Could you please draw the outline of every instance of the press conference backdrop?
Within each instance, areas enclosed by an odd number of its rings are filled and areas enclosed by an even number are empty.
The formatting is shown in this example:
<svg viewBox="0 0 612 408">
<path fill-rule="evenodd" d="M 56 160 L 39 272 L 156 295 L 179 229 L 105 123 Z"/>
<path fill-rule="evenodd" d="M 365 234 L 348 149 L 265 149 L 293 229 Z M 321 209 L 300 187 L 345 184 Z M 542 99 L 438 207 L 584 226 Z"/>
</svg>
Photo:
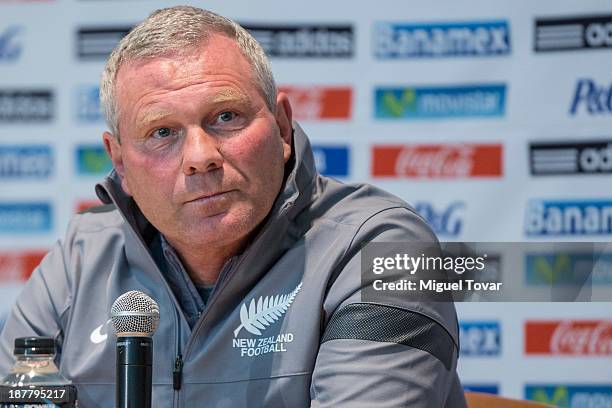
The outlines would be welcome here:
<svg viewBox="0 0 612 408">
<path fill-rule="evenodd" d="M 253 33 L 269 54 L 279 87 L 288 93 L 297 119 L 311 136 L 319 171 L 344 181 L 368 181 L 403 197 L 425 217 L 443 241 L 610 241 L 612 232 L 612 3 L 604 0 L 544 1 L 462 0 L 426 2 L 361 2 L 316 0 L 307 2 L 192 1 L 238 21 Z M 5 315 L 33 267 L 64 231 L 72 214 L 97 202 L 92 188 L 112 167 L 101 145 L 101 134 L 105 129 L 98 103 L 98 81 L 105 59 L 118 40 L 154 9 L 172 4 L 160 1 L 46 0 L 0 0 L 0 308 Z M 610 303 L 474 303 L 457 305 L 461 324 L 460 375 L 466 388 L 575 407 L 612 407 L 612 308 Z M 499 273 L 522 275 L 554 271 L 573 259 L 547 256 L 538 271 L 504 270 L 506 260 L 499 258 Z M 612 285 L 609 273 L 597 282 L 601 285 Z"/>
</svg>

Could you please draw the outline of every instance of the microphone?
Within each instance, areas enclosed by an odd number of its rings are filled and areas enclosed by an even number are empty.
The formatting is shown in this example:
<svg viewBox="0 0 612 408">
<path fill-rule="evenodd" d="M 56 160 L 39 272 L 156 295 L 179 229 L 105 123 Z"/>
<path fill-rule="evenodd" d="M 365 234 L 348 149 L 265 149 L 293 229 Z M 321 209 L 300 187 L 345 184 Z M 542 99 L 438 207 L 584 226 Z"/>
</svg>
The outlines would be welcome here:
<svg viewBox="0 0 612 408">
<path fill-rule="evenodd" d="M 116 366 L 116 408 L 150 408 L 152 391 L 152 351 L 153 346 L 152 337 L 159 323 L 159 309 L 157 303 L 150 297 L 141 291 L 129 291 L 118 297 L 111 307 L 111 320 L 116 331 L 117 339 Z"/>
</svg>

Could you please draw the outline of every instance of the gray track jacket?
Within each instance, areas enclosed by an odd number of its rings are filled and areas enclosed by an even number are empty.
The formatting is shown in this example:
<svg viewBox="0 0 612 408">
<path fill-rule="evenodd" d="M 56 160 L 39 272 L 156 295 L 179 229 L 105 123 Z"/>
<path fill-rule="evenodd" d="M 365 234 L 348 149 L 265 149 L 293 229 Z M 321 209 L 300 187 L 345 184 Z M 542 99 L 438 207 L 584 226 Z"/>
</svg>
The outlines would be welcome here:
<svg viewBox="0 0 612 408">
<path fill-rule="evenodd" d="M 401 298 L 383 303 L 361 301 L 360 250 L 366 242 L 431 241 L 436 239 L 424 221 L 402 200 L 366 184 L 346 185 L 317 174 L 311 149 L 305 133 L 296 125 L 294 140 L 294 164 L 267 220 L 249 247 L 223 269 L 204 313 L 191 330 L 172 292 L 153 259 L 147 245 L 151 228 L 131 199 L 122 192 L 114 174 L 96 187 L 99 197 L 110 206 L 74 217 L 63 241 L 57 243 L 34 272 L 12 310 L 0 338 L 0 374 L 7 374 L 12 364 L 13 338 L 32 335 L 56 336 L 60 348 L 58 358 L 61 372 L 78 386 L 80 404 L 84 407 L 114 407 L 115 340 L 113 328 L 107 322 L 111 305 L 118 296 L 129 290 L 141 290 L 159 302 L 161 322 L 154 336 L 153 407 L 462 407 L 466 405 L 456 371 L 458 348 L 458 328 L 453 304 L 413 302 Z"/>
</svg>

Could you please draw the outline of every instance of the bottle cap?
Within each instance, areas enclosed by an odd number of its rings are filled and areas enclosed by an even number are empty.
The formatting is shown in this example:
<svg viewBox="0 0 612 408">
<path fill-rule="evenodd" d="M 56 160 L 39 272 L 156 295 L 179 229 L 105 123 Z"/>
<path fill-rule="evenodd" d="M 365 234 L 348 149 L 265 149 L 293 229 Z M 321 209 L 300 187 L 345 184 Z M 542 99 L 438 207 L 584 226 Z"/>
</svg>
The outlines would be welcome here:
<svg viewBox="0 0 612 408">
<path fill-rule="evenodd" d="M 55 342 L 54 338 L 46 337 L 23 337 L 21 338 L 16 338 L 14 342 L 14 355 L 50 355 L 55 354 Z"/>
</svg>

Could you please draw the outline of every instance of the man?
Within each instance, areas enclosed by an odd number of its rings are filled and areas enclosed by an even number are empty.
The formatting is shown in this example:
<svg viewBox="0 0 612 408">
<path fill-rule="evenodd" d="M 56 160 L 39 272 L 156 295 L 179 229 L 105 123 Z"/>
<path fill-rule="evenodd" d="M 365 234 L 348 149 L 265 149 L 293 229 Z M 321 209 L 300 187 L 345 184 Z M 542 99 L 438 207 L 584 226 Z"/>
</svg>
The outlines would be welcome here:
<svg viewBox="0 0 612 408">
<path fill-rule="evenodd" d="M 307 137 L 292 119 L 290 104 L 285 94 L 277 93 L 267 59 L 258 43 L 241 27 L 218 15 L 192 7 L 177 7 L 157 11 L 124 38 L 110 57 L 102 77 L 101 98 L 110 129 L 102 137 L 115 169 L 96 191 L 106 206 L 75 217 L 63 242 L 58 243 L 37 269 L 16 304 L 2 334 L 0 368 L 9 371 L 13 338 L 28 335 L 52 335 L 58 339 L 60 371 L 77 385 L 82 406 L 113 407 L 115 344 L 105 323 L 113 300 L 128 290 L 141 290 L 157 300 L 162 318 L 154 337 L 153 401 L 155 406 L 276 407 L 436 407 L 465 405 L 456 372 L 458 346 L 456 317 L 452 304 L 412 302 L 399 298 L 390 303 L 364 302 L 360 274 L 360 251 L 367 242 L 436 240 L 422 219 L 400 199 L 368 185 L 345 185 L 318 175 Z"/>
</svg>

